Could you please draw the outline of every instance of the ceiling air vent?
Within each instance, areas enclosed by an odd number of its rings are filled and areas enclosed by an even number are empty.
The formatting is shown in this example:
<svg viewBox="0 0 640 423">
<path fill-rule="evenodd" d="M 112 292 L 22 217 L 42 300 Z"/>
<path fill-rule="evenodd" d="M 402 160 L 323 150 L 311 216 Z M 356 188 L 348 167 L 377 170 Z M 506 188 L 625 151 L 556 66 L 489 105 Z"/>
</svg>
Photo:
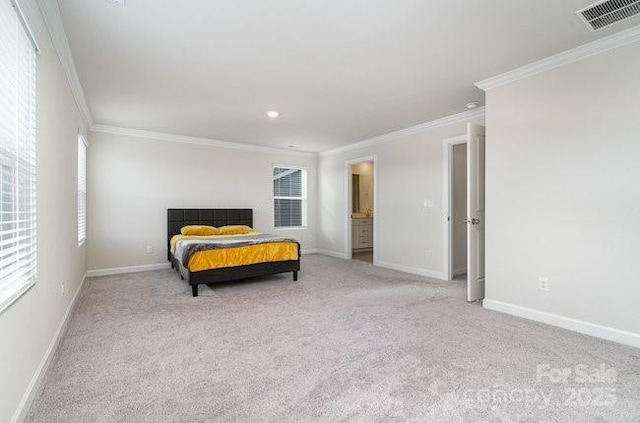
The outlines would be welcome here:
<svg viewBox="0 0 640 423">
<path fill-rule="evenodd" d="M 607 27 L 613 24 L 627 19 L 640 14 L 640 0 L 605 0 L 600 1 L 577 12 L 578 16 L 582 19 L 591 31 L 596 31 Z"/>
</svg>

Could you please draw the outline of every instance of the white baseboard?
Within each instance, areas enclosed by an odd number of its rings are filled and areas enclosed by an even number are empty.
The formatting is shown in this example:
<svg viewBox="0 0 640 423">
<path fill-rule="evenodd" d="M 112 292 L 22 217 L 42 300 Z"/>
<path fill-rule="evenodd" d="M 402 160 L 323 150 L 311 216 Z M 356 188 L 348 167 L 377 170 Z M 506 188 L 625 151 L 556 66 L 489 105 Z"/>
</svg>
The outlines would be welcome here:
<svg viewBox="0 0 640 423">
<path fill-rule="evenodd" d="M 319 250 L 316 248 L 313 248 L 309 249 L 302 249 L 300 253 L 302 254 L 300 255 L 306 255 L 315 254 L 319 253 Z"/>
<path fill-rule="evenodd" d="M 326 255 L 331 257 L 343 259 L 347 259 L 350 258 L 346 255 L 348 254 L 328 250 L 318 249 L 317 248 L 317 253 L 319 254 Z"/>
<path fill-rule="evenodd" d="M 373 265 L 394 270 L 441 280 L 446 280 L 446 279 L 443 273 L 415 267 L 400 265 L 374 259 Z M 328 250 L 318 249 L 316 253 L 342 259 L 349 259 L 348 254 Z"/>
<path fill-rule="evenodd" d="M 414 274 L 440 280 L 446 280 L 443 272 L 439 272 L 410 266 L 400 265 L 393 263 L 376 260 L 374 263 L 374 265 L 382 267 L 407 273 Z"/>
<path fill-rule="evenodd" d="M 129 273 L 159 270 L 169 269 L 171 266 L 169 262 L 164 263 L 160 263 L 144 265 L 128 266 L 122 267 L 101 269 L 91 270 L 87 271 L 87 276 L 91 277 L 113 275 Z"/>
<path fill-rule="evenodd" d="M 453 271 L 453 275 L 454 277 L 457 276 L 468 273 L 467 272 L 467 268 L 465 267 L 461 268 L 455 269 Z"/>
<path fill-rule="evenodd" d="M 71 316 L 77 305 L 77 301 L 80 293 L 87 278 L 87 274 L 85 274 L 58 327 L 26 390 L 22 397 L 14 414 L 11 420 L 12 423 L 17 422 L 23 422 L 26 418 L 33 401 L 37 395 L 41 386 L 45 374 L 57 349 L 62 338 L 65 333 Z"/>
<path fill-rule="evenodd" d="M 640 334 L 625 331 L 575 319 L 542 311 L 493 300 L 489 299 L 483 299 L 483 307 L 492 310 L 555 326 L 588 335 L 638 348 L 640 348 Z"/>
</svg>

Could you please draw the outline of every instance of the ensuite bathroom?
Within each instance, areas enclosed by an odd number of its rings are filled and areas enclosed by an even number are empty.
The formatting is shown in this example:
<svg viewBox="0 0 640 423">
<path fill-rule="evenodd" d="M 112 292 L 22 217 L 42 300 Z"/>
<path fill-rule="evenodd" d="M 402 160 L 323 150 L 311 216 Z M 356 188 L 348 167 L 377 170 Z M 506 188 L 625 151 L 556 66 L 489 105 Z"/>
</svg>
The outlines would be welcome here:
<svg viewBox="0 0 640 423">
<path fill-rule="evenodd" d="M 365 161 L 351 165 L 352 193 L 351 223 L 352 233 L 352 259 L 373 263 L 374 215 L 374 161 Z"/>
</svg>

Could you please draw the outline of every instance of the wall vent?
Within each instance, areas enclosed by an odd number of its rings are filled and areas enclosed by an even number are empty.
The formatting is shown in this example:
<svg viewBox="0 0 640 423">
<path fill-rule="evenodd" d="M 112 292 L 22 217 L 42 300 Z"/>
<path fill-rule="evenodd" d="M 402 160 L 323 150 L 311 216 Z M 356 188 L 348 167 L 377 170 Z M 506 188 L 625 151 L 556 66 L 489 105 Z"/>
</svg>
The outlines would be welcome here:
<svg viewBox="0 0 640 423">
<path fill-rule="evenodd" d="M 603 0 L 576 12 L 579 17 L 581 18 L 591 31 L 597 31 L 640 14 L 640 0 Z"/>
</svg>

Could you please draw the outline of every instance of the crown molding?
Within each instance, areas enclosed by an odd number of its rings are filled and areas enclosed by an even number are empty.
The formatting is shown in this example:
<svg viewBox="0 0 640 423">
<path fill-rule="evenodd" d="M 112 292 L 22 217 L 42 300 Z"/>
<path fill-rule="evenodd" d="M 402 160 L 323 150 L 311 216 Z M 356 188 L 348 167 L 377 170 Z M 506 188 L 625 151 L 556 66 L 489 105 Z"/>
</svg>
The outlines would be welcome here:
<svg viewBox="0 0 640 423">
<path fill-rule="evenodd" d="M 64 27 L 62 21 L 59 5 L 57 0 L 37 0 L 37 4 L 45 23 L 48 32 L 52 41 L 53 46 L 67 78 L 75 101 L 86 126 L 89 127 L 94 123 L 90 110 L 87 104 L 83 89 L 79 79 Z"/>
<path fill-rule="evenodd" d="M 640 41 L 640 25 L 628 29 L 577 47 L 529 64 L 487 79 L 475 83 L 475 86 L 485 91 L 489 90 L 547 71 L 591 57 L 620 47 Z"/>
<path fill-rule="evenodd" d="M 94 124 L 89 129 L 90 132 L 99 133 L 104 133 L 150 139 L 182 143 L 201 145 L 223 148 L 275 154 L 293 156 L 316 157 L 316 153 L 283 149 L 253 144 L 218 140 L 207 138 L 194 137 L 190 136 L 143 130 L 134 129 L 98 124 Z"/>
<path fill-rule="evenodd" d="M 94 124 L 89 128 L 89 132 L 103 133 L 184 143 L 267 153 L 310 157 L 329 156 L 386 142 L 410 135 L 423 132 L 453 124 L 467 121 L 474 118 L 485 117 L 485 106 L 477 109 L 463 112 L 413 126 L 330 150 L 318 153 L 282 149 L 273 147 L 212 139 L 144 130 L 135 129 L 99 124 Z"/>
<path fill-rule="evenodd" d="M 396 131 L 367 139 L 344 146 L 329 150 L 320 153 L 320 157 L 324 157 L 334 155 L 394 140 L 403 137 L 418 133 L 424 132 L 449 125 L 462 122 L 466 122 L 471 119 L 479 117 L 484 117 L 485 113 L 485 106 L 480 108 L 452 115 L 406 128 Z"/>
</svg>

